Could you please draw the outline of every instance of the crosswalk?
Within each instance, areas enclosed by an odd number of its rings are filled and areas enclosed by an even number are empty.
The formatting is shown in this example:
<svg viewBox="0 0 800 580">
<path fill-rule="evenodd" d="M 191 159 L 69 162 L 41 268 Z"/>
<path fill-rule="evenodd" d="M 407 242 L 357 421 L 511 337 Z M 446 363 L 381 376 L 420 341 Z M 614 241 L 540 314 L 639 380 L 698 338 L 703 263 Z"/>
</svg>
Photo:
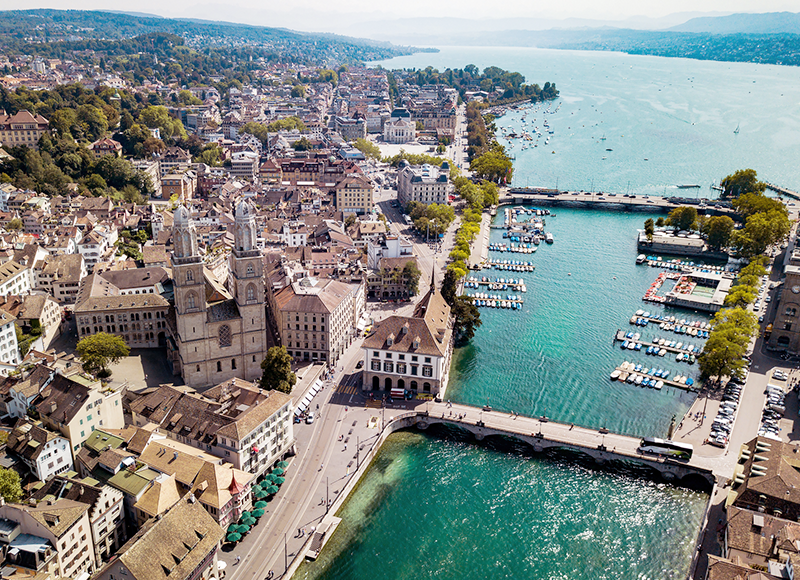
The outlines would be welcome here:
<svg viewBox="0 0 800 580">
<path fill-rule="evenodd" d="M 356 386 L 350 385 L 340 384 L 337 388 L 336 392 L 350 395 L 355 394 L 358 390 Z"/>
<path fill-rule="evenodd" d="M 381 408 L 382 405 L 380 400 L 367 400 L 365 404 L 366 409 L 367 408 L 373 408 L 377 409 Z"/>
</svg>

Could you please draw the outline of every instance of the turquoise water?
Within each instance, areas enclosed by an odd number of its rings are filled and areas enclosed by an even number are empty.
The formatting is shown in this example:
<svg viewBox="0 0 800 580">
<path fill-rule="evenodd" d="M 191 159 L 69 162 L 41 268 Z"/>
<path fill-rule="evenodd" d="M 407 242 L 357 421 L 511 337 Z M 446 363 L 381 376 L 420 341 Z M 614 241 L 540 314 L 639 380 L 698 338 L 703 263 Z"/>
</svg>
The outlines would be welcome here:
<svg viewBox="0 0 800 580">
<path fill-rule="evenodd" d="M 541 244 L 535 254 L 529 255 L 490 252 L 490 256 L 534 262 L 536 272 L 520 274 L 484 270 L 482 274 L 491 277 L 523 277 L 527 287 L 522 311 L 481 308 L 482 325 L 469 345 L 455 351 L 447 397 L 453 401 L 501 409 L 531 416 L 545 415 L 559 421 L 644 436 L 664 436 L 674 413 L 680 418 L 694 399 L 694 394 L 666 387 L 659 392 L 609 380 L 610 373 L 625 359 L 683 374 L 696 373 L 696 366 L 675 362 L 674 356 L 661 358 L 622 350 L 611 342 L 618 329 L 639 331 L 644 339 L 661 336 L 701 345 L 703 341 L 660 331 L 657 327 L 637 328 L 628 324 L 637 308 L 706 320 L 707 316 L 645 303 L 640 299 L 661 270 L 635 264 L 637 228 L 642 228 L 649 214 L 551 208 L 555 215 L 546 217 L 546 230 L 554 234 L 555 244 Z M 494 229 L 490 241 L 502 241 L 502 230 Z M 500 210 L 494 221 L 502 224 L 504 214 Z"/>
<path fill-rule="evenodd" d="M 391 435 L 356 491 L 338 515 L 344 520 L 316 562 L 303 564 L 294 578 L 336 580 L 369 578 L 373 580 L 461 580 L 466 578 L 596 580 L 685 578 L 707 495 L 586 468 L 573 462 L 526 458 L 450 440 L 434 440 L 414 432 Z"/>
<path fill-rule="evenodd" d="M 468 443 L 404 432 L 391 436 L 363 481 L 339 513 L 343 521 L 316 563 L 303 565 L 297 577 L 310 579 L 511 578 L 590 580 L 684 578 L 707 496 L 619 474 L 592 470 L 574 462 L 498 452 Z M 447 47 L 437 54 L 419 54 L 381 63 L 387 68 L 497 66 L 522 72 L 530 82 L 555 81 L 561 93 L 561 108 L 547 119 L 554 130 L 549 146 L 523 151 L 515 144 L 515 184 L 603 191 L 711 196 L 710 184 L 740 168 L 753 167 L 760 177 L 792 189 L 800 189 L 800 80 L 799 68 L 536 49 Z M 501 277 L 524 277 L 528 287 L 523 312 L 482 309 L 483 325 L 470 345 L 455 352 L 448 396 L 451 400 L 509 410 L 637 435 L 665 435 L 672 414 L 681 416 L 694 396 L 665 386 L 661 392 L 608 381 L 614 366 L 624 360 L 654 363 L 656 359 L 611 346 L 616 329 L 632 329 L 627 320 L 638 309 L 661 310 L 640 300 L 659 270 L 635 264 L 635 235 L 648 215 L 556 208 L 546 224 L 556 243 L 542 246 L 530 259 L 538 266 L 533 274 L 494 274 Z M 657 364 L 683 374 L 692 368 L 667 356 Z M 519 129 L 520 112 L 498 120 L 498 125 Z M 676 184 L 702 184 L 700 190 L 677 190 Z M 645 338 L 663 334 L 650 327 L 640 331 Z"/>
</svg>

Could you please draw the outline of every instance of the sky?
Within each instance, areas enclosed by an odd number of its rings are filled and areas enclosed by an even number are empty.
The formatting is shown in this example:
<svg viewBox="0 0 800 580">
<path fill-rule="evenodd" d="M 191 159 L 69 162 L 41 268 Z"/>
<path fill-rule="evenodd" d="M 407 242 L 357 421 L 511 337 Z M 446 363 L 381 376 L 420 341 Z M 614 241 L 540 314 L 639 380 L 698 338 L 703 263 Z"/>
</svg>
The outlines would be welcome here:
<svg viewBox="0 0 800 580">
<path fill-rule="evenodd" d="M 275 0 L 230 0 L 226 2 L 197 2 L 190 0 L 143 0 L 123 4 L 99 0 L 28 0 L 22 5 L 16 0 L 0 0 L 0 9 L 40 8 L 131 11 L 154 14 L 167 17 L 186 17 L 292 28 L 298 30 L 339 32 L 350 34 L 357 32 L 359 23 L 400 18 L 454 17 L 476 19 L 519 18 L 558 19 L 572 18 L 617 21 L 635 17 L 660 18 L 676 13 L 688 13 L 686 19 L 700 14 L 720 15 L 738 12 L 756 12 L 799 11 L 797 0 L 669 0 L 615 0 L 611 2 L 599 2 L 595 0 L 559 0 L 555 2 L 538 0 L 503 0 L 499 3 L 482 0 L 403 0 L 399 2 L 367 0 L 294 0 L 283 2 Z"/>
</svg>

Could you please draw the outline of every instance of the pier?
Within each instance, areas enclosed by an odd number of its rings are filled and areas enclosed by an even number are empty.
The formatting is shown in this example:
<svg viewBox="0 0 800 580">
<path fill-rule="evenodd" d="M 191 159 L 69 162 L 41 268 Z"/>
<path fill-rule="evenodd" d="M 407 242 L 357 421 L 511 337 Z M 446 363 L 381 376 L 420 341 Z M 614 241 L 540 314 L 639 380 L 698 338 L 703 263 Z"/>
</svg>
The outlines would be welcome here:
<svg viewBox="0 0 800 580">
<path fill-rule="evenodd" d="M 627 341 L 630 343 L 638 344 L 645 349 L 648 347 L 658 348 L 659 350 L 664 349 L 669 353 L 676 354 L 684 353 L 687 354 L 700 354 L 693 351 L 689 351 L 683 348 L 671 347 L 667 345 L 660 345 L 655 342 L 651 342 L 638 339 L 627 338 L 625 333 L 621 330 L 617 332 L 614 338 L 614 343 Z"/>
<path fill-rule="evenodd" d="M 490 290 L 512 290 L 526 292 L 526 285 L 520 278 L 520 282 L 512 282 L 507 279 L 503 279 L 497 278 L 493 280 L 480 280 L 473 278 L 466 279 L 465 288 L 475 288 L 476 286 L 488 286 Z"/>
<path fill-rule="evenodd" d="M 515 261 L 509 260 L 490 260 L 484 263 L 484 268 L 486 264 L 492 268 L 505 271 L 524 272 L 533 272 L 535 269 L 535 265 L 529 262 L 525 263 L 512 263 Z"/>
<path fill-rule="evenodd" d="M 800 193 L 782 187 L 768 182 L 765 183 L 767 189 L 786 196 L 796 200 L 800 200 Z"/>
<path fill-rule="evenodd" d="M 623 368 L 622 366 L 618 366 L 613 370 L 620 371 L 619 379 L 610 379 L 621 383 L 626 383 L 645 388 L 652 388 L 631 383 L 626 380 L 629 376 L 635 376 L 639 375 L 644 378 L 653 379 L 664 382 L 664 386 L 668 386 L 692 392 L 696 392 L 700 390 L 697 384 L 688 385 L 669 379 L 665 379 L 653 376 L 646 375 L 641 372 L 637 372 L 628 368 Z M 675 375 L 679 377 L 683 375 Z"/>
</svg>

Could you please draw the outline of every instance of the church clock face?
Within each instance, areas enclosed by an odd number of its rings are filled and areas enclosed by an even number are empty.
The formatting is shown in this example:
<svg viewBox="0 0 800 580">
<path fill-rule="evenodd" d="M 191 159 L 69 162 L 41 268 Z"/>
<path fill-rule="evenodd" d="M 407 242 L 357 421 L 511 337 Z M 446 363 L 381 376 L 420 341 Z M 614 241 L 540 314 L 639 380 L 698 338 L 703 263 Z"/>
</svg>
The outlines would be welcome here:
<svg viewBox="0 0 800 580">
<path fill-rule="evenodd" d="M 800 285 L 796 285 L 792 287 L 791 290 L 794 294 L 800 294 Z"/>
</svg>

